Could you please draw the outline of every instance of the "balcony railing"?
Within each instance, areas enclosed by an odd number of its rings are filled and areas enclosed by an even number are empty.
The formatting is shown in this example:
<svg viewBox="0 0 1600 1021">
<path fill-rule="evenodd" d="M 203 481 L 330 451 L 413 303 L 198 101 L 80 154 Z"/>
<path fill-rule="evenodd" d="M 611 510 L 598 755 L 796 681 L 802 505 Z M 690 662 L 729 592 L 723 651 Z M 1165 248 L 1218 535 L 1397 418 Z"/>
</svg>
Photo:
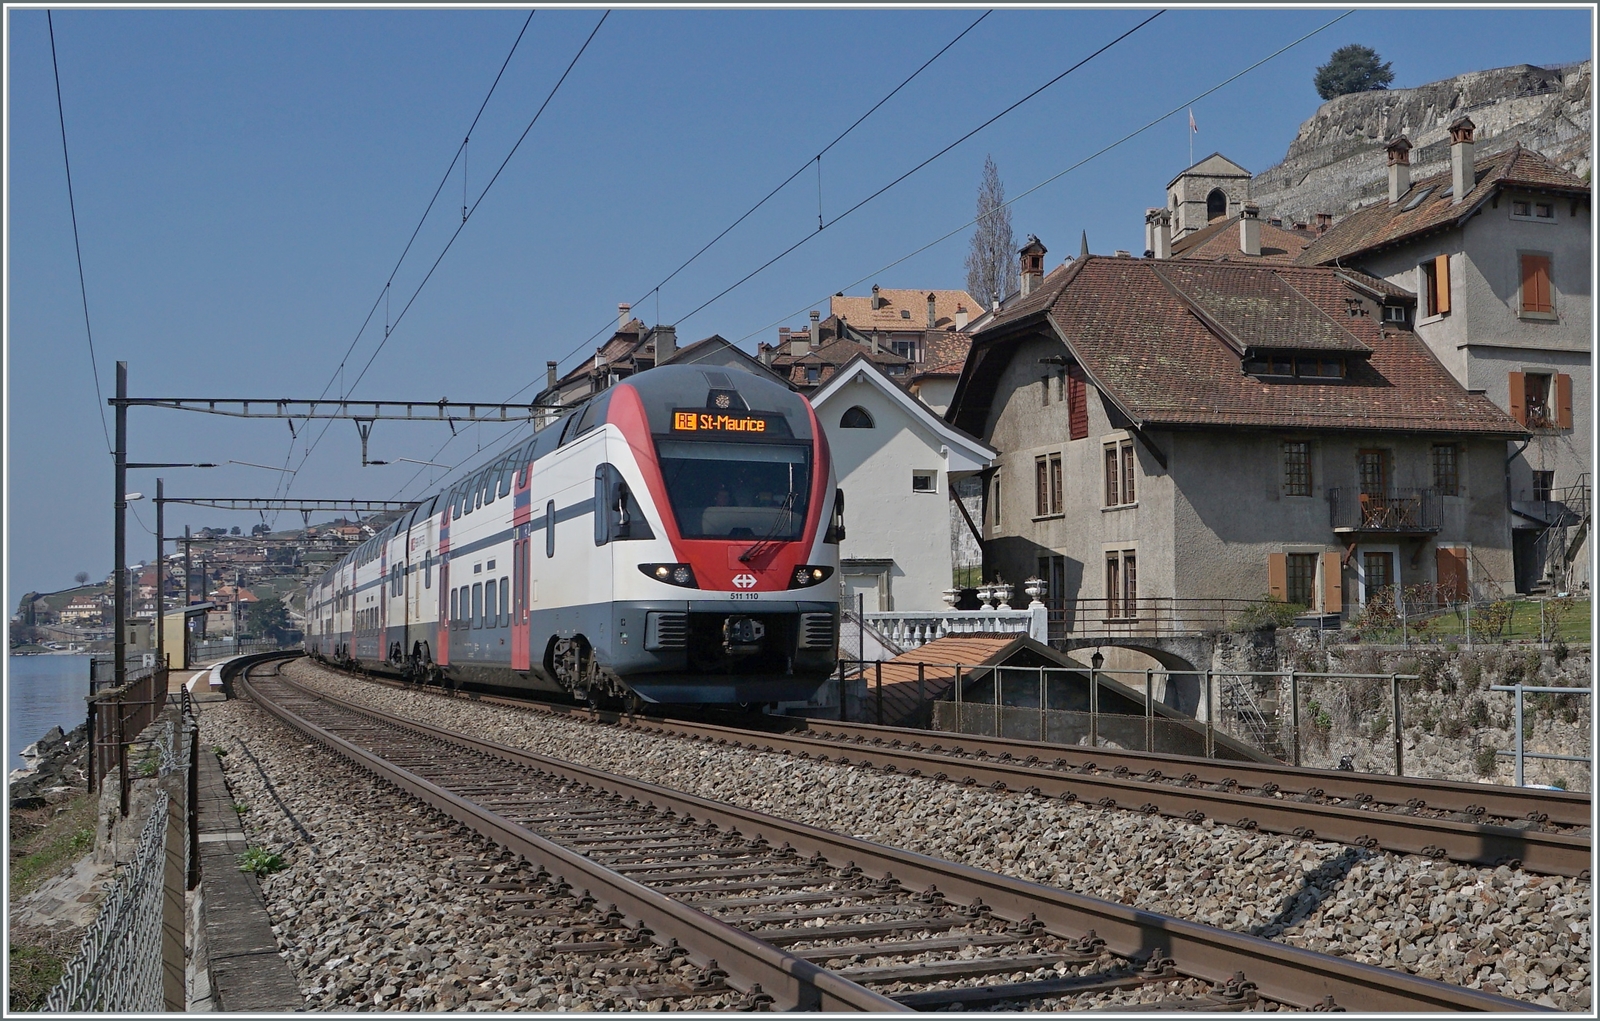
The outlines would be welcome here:
<svg viewBox="0 0 1600 1021">
<path fill-rule="evenodd" d="M 1240 598 L 1193 598 L 1148 597 L 1135 599 L 1103 599 L 1081 598 L 1063 608 L 1049 609 L 1051 639 L 1091 637 L 1174 637 L 1198 635 L 1226 630 L 1238 623 L 1240 616 L 1261 605 L 1260 601 Z"/>
<path fill-rule="evenodd" d="M 1433 489 L 1391 489 L 1381 493 L 1369 493 L 1347 488 L 1335 488 L 1328 491 L 1331 527 L 1337 531 L 1396 533 L 1432 533 L 1440 531 L 1440 497 Z"/>
</svg>

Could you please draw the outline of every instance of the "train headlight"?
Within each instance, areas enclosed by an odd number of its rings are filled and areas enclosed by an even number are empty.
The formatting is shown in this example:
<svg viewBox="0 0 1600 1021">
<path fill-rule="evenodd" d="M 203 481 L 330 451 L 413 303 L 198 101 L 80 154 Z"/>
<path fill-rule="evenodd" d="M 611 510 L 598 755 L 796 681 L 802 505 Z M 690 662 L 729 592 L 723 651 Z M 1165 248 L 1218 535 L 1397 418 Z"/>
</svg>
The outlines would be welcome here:
<svg viewBox="0 0 1600 1021">
<path fill-rule="evenodd" d="M 697 583 L 693 570 L 689 565 L 680 563 L 669 563 L 667 564 L 642 564 L 638 565 L 641 572 L 655 580 L 682 587 L 696 588 Z"/>
<path fill-rule="evenodd" d="M 807 588 L 814 586 L 828 579 L 833 573 L 833 567 L 814 565 L 801 565 L 796 567 L 790 581 L 789 589 Z"/>
</svg>

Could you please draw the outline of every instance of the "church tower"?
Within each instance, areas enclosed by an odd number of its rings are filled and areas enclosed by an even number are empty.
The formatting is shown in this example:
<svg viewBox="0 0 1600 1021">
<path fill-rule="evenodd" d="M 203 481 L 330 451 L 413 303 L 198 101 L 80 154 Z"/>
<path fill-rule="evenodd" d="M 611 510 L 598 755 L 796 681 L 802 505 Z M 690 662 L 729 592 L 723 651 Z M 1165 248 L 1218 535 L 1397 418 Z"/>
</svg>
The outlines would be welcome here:
<svg viewBox="0 0 1600 1021">
<path fill-rule="evenodd" d="M 1174 241 L 1202 228 L 1213 220 L 1238 215 L 1249 198 L 1250 172 L 1218 153 L 1213 153 L 1180 173 L 1167 186 L 1168 209 L 1172 212 L 1172 237 Z"/>
</svg>

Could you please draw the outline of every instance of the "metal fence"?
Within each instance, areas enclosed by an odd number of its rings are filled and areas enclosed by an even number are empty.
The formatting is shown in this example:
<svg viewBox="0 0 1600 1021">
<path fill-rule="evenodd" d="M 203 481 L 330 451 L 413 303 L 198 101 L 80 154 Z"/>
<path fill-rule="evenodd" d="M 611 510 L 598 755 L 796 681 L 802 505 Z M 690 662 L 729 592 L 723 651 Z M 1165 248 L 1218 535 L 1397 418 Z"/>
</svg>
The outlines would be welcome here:
<svg viewBox="0 0 1600 1021">
<path fill-rule="evenodd" d="M 169 795 L 164 791 L 158 795 L 143 830 L 134 860 L 121 871 L 99 914 L 85 934 L 76 957 L 66 965 L 62 978 L 46 998 L 45 1011 L 59 1012 L 149 1013 L 170 1009 L 165 997 L 162 954 L 166 847 Z"/>
<path fill-rule="evenodd" d="M 168 671 L 162 666 L 141 668 L 127 672 L 129 680 L 121 686 L 95 690 L 95 686 L 110 671 L 95 671 L 100 661 L 91 661 L 91 694 L 87 699 L 87 729 L 90 736 L 88 788 L 96 791 L 112 768 L 118 768 L 120 777 L 120 807 L 124 818 L 129 810 L 130 772 L 127 759 L 128 748 L 132 741 L 153 722 L 167 699 Z"/>
<path fill-rule="evenodd" d="M 196 663 L 239 655 L 250 655 L 274 651 L 284 647 L 275 642 L 265 641 L 251 641 L 235 642 L 231 640 L 194 642 L 191 647 L 190 661 Z"/>
<path fill-rule="evenodd" d="M 1542 686 L 1526 686 L 1519 683 L 1514 685 L 1493 685 L 1490 690 L 1514 693 L 1514 746 L 1512 750 L 1496 750 L 1496 756 L 1512 757 L 1514 761 L 1514 784 L 1520 787 L 1524 785 L 1526 759 L 1581 762 L 1592 771 L 1592 755 L 1579 756 L 1526 750 L 1525 745 L 1526 736 L 1524 710 L 1524 694 L 1567 696 L 1577 695 L 1592 696 L 1592 688 L 1581 688 Z"/>
<path fill-rule="evenodd" d="M 1263 601 L 1238 598 L 1201 598 L 1146 597 L 1142 598 L 1082 598 L 1048 610 L 1050 638 L 1054 641 L 1065 638 L 1100 637 L 1116 638 L 1139 637 L 1147 638 L 1193 635 L 1224 631 L 1238 624 L 1242 617 L 1265 605 Z"/>
</svg>

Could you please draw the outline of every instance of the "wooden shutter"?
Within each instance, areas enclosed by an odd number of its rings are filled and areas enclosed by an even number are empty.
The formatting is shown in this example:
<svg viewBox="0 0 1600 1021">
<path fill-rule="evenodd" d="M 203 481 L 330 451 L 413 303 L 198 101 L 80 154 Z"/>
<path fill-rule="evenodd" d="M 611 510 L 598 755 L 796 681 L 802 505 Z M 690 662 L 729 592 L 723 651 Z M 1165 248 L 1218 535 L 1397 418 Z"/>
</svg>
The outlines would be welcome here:
<svg viewBox="0 0 1600 1021">
<path fill-rule="evenodd" d="M 1286 599 L 1287 579 L 1287 559 L 1285 553 L 1271 553 L 1268 558 L 1269 582 L 1268 592 L 1270 597 L 1281 601 Z"/>
<path fill-rule="evenodd" d="M 1548 256 L 1530 255 L 1522 255 L 1521 260 L 1522 292 L 1521 307 L 1523 311 L 1549 313 L 1554 312 L 1549 278 L 1550 260 Z"/>
<path fill-rule="evenodd" d="M 1068 370 L 1068 397 L 1069 437 L 1074 440 L 1087 438 L 1088 433 L 1088 420 L 1085 378 L 1083 371 L 1077 364 L 1072 364 Z"/>
<path fill-rule="evenodd" d="M 1572 382 L 1569 374 L 1556 374 L 1554 378 L 1557 427 L 1563 429 L 1573 428 L 1572 399 Z"/>
<path fill-rule="evenodd" d="M 1324 552 L 1322 556 L 1323 576 L 1322 580 L 1323 598 L 1322 609 L 1324 613 L 1339 613 L 1342 609 L 1342 596 L 1343 588 L 1341 555 L 1337 552 Z"/>
<path fill-rule="evenodd" d="M 1518 371 L 1512 371 L 1508 373 L 1509 397 L 1509 410 L 1512 418 L 1522 425 L 1527 426 L 1526 392 L 1525 387 L 1525 373 Z"/>
<path fill-rule="evenodd" d="M 1441 596 L 1452 601 L 1464 599 L 1467 592 L 1467 577 L 1466 550 L 1461 548 L 1439 547 L 1436 551 L 1436 576 Z"/>
<path fill-rule="evenodd" d="M 1435 260 L 1435 273 L 1437 293 L 1437 305 L 1433 311 L 1438 314 L 1448 313 L 1451 309 L 1450 298 L 1449 255 L 1438 255 Z"/>
<path fill-rule="evenodd" d="M 1036 516 L 1046 516 L 1049 512 L 1049 502 L 1046 458 L 1038 457 L 1036 461 Z"/>
</svg>

